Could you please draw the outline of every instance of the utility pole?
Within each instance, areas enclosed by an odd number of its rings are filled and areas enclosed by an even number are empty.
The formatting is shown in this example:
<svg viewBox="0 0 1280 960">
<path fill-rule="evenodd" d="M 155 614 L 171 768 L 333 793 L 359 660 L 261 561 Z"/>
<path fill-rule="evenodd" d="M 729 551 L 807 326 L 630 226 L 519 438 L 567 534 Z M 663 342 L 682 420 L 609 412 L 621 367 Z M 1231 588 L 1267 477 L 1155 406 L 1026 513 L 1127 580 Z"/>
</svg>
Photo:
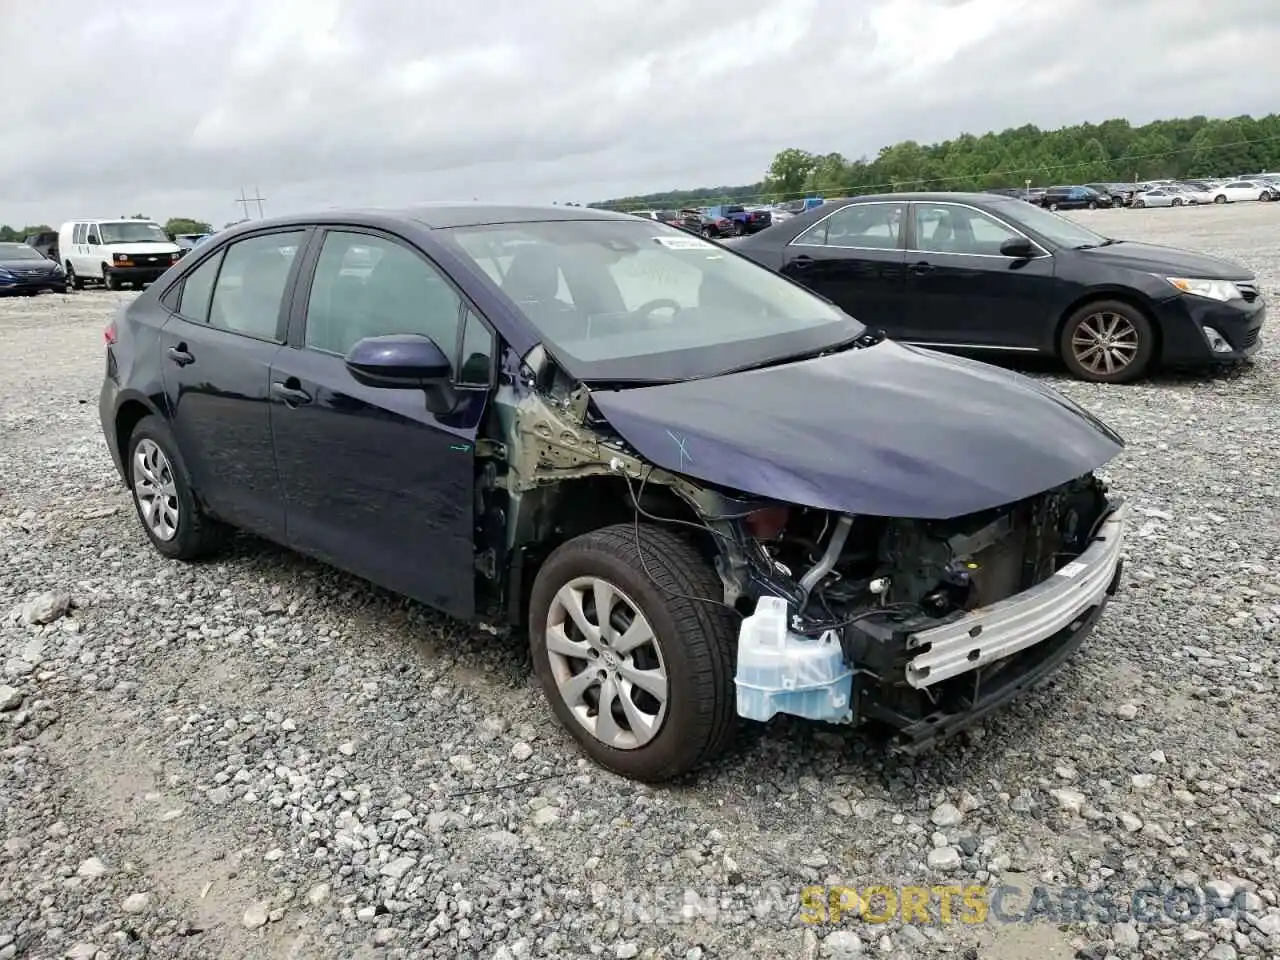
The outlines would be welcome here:
<svg viewBox="0 0 1280 960">
<path fill-rule="evenodd" d="M 258 212 L 260 220 L 264 216 L 263 201 L 267 198 L 260 196 L 260 191 L 255 187 L 255 195 L 252 197 L 247 196 L 244 188 L 242 185 L 241 195 L 235 202 L 241 205 L 244 219 L 249 219 L 249 204 L 253 202 L 257 203 Z"/>
</svg>

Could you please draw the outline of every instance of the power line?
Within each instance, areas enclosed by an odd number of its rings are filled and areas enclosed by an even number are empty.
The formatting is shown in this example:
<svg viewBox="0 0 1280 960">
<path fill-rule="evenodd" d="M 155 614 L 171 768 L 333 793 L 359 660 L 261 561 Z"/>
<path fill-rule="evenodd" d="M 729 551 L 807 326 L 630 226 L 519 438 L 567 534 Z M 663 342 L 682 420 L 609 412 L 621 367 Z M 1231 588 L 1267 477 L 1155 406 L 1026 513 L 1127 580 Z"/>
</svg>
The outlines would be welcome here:
<svg viewBox="0 0 1280 960">
<path fill-rule="evenodd" d="M 894 191 L 903 184 L 919 185 L 951 183 L 979 179 L 1004 178 L 1009 179 L 1031 173 L 1059 172 L 1102 163 L 1123 165 L 1146 160 L 1161 159 L 1186 153 L 1229 149 L 1235 147 L 1280 141 L 1280 134 L 1264 137 L 1203 146 L 1190 146 L 1158 153 L 1089 160 L 1055 165 L 1042 165 L 985 173 L 921 179 L 905 178 L 880 184 L 860 184 L 850 189 L 855 193 L 882 191 Z M 831 192 L 804 189 L 799 191 L 769 191 L 765 193 L 749 195 L 709 195 L 679 199 L 679 205 L 687 207 L 710 205 L 709 201 L 738 203 L 767 201 L 778 202 L 794 199 L 802 199 L 816 192 Z M 645 209 L 652 206 L 656 200 L 614 204 L 605 202 L 611 209 L 622 211 L 630 209 Z M 660 198 L 665 195 L 652 194 Z"/>
</svg>

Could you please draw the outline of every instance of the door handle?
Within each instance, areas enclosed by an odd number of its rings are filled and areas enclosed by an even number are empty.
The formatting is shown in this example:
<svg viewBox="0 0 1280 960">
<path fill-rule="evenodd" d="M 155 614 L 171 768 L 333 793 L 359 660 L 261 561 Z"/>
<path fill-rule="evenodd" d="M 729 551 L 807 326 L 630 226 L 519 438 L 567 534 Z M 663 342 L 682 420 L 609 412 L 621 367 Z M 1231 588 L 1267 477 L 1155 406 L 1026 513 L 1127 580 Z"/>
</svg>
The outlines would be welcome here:
<svg viewBox="0 0 1280 960">
<path fill-rule="evenodd" d="M 311 395 L 303 389 L 288 382 L 281 382 L 277 381 L 271 383 L 271 392 L 272 396 L 283 401 L 287 406 L 294 407 L 310 403 L 312 399 Z"/>
<path fill-rule="evenodd" d="M 931 264 L 925 261 L 919 261 L 919 262 L 912 264 L 909 268 L 912 273 L 919 275 L 926 274 L 934 271 L 935 267 Z"/>
<path fill-rule="evenodd" d="M 194 362 L 195 358 L 187 349 L 185 342 L 168 348 L 166 352 L 169 359 L 181 366 L 185 366 Z"/>
<path fill-rule="evenodd" d="M 807 269 L 816 262 L 811 256 L 801 254 L 791 259 L 788 265 L 798 269 Z"/>
</svg>

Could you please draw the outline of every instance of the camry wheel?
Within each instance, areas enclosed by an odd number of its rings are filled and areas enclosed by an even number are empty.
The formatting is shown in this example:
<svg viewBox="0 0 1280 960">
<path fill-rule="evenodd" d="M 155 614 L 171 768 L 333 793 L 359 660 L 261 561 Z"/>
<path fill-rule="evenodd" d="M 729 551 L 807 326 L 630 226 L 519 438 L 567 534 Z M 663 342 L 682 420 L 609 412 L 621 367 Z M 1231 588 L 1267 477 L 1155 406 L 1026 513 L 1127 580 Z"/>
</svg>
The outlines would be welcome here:
<svg viewBox="0 0 1280 960">
<path fill-rule="evenodd" d="M 228 530 L 204 512 L 197 503 L 176 452 L 176 445 L 167 426 L 161 418 L 152 415 L 142 418 L 127 440 L 126 474 L 138 516 L 150 541 L 159 552 L 174 559 L 195 560 L 208 555 L 220 547 Z"/>
<path fill-rule="evenodd" d="M 1073 374 L 1082 379 L 1098 382 L 1119 383 L 1130 381 L 1140 376 L 1149 365 L 1154 351 L 1153 337 L 1150 323 L 1138 310 L 1121 301 L 1098 301 L 1081 307 L 1065 323 L 1061 336 L 1060 349 L 1064 361 Z"/>
<path fill-rule="evenodd" d="M 733 664 L 738 616 L 717 601 L 724 589 L 712 565 L 688 542 L 657 526 L 623 524 L 588 533 L 565 543 L 552 553 L 537 574 L 530 599 L 530 647 L 535 671 L 558 720 L 596 762 L 627 777 L 650 782 L 666 781 L 716 756 L 729 741 L 736 717 Z"/>
</svg>

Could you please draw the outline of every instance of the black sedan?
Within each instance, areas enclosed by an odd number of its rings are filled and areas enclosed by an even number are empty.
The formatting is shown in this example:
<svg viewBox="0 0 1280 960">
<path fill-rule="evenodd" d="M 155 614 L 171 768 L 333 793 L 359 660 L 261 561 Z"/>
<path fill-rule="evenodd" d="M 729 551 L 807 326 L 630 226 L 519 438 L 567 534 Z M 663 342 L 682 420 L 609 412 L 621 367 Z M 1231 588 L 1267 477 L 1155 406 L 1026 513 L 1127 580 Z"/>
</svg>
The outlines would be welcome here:
<svg viewBox="0 0 1280 960">
<path fill-rule="evenodd" d="M 921 193 L 860 197 L 833 209 L 829 204 L 753 236 L 725 241 L 734 249 L 818 292 L 868 324 L 898 339 L 934 347 L 1058 355 L 1079 378 L 1104 382 L 1132 381 L 1156 365 L 1189 366 L 1243 361 L 1259 349 L 1265 306 L 1253 274 L 1244 266 L 1193 252 L 1109 238 L 1055 214 L 1021 202 L 988 194 Z"/>
<path fill-rule="evenodd" d="M 48 259 L 33 247 L 25 243 L 3 242 L 0 246 L 0 295 L 19 293 L 32 296 L 44 290 L 65 292 L 67 287 L 66 277 L 60 265 Z"/>
<path fill-rule="evenodd" d="M 211 237 L 130 303 L 107 329 L 100 416 L 108 447 L 152 545 L 166 557 L 189 561 L 214 551 L 232 526 L 249 530 L 462 618 L 527 628 L 534 668 L 557 718 L 598 762 L 634 778 L 662 781 L 712 757 L 728 743 L 735 719 L 766 720 L 778 712 L 849 724 L 872 718 L 893 725 L 904 749 L 918 748 L 963 727 L 1054 671 L 1082 643 L 1120 582 L 1125 507 L 1095 472 L 1124 446 L 1117 434 L 1050 388 L 1004 370 L 883 339 L 831 304 L 715 243 L 660 222 L 586 208 L 438 205 L 391 212 L 339 212 L 255 221 Z"/>
</svg>

